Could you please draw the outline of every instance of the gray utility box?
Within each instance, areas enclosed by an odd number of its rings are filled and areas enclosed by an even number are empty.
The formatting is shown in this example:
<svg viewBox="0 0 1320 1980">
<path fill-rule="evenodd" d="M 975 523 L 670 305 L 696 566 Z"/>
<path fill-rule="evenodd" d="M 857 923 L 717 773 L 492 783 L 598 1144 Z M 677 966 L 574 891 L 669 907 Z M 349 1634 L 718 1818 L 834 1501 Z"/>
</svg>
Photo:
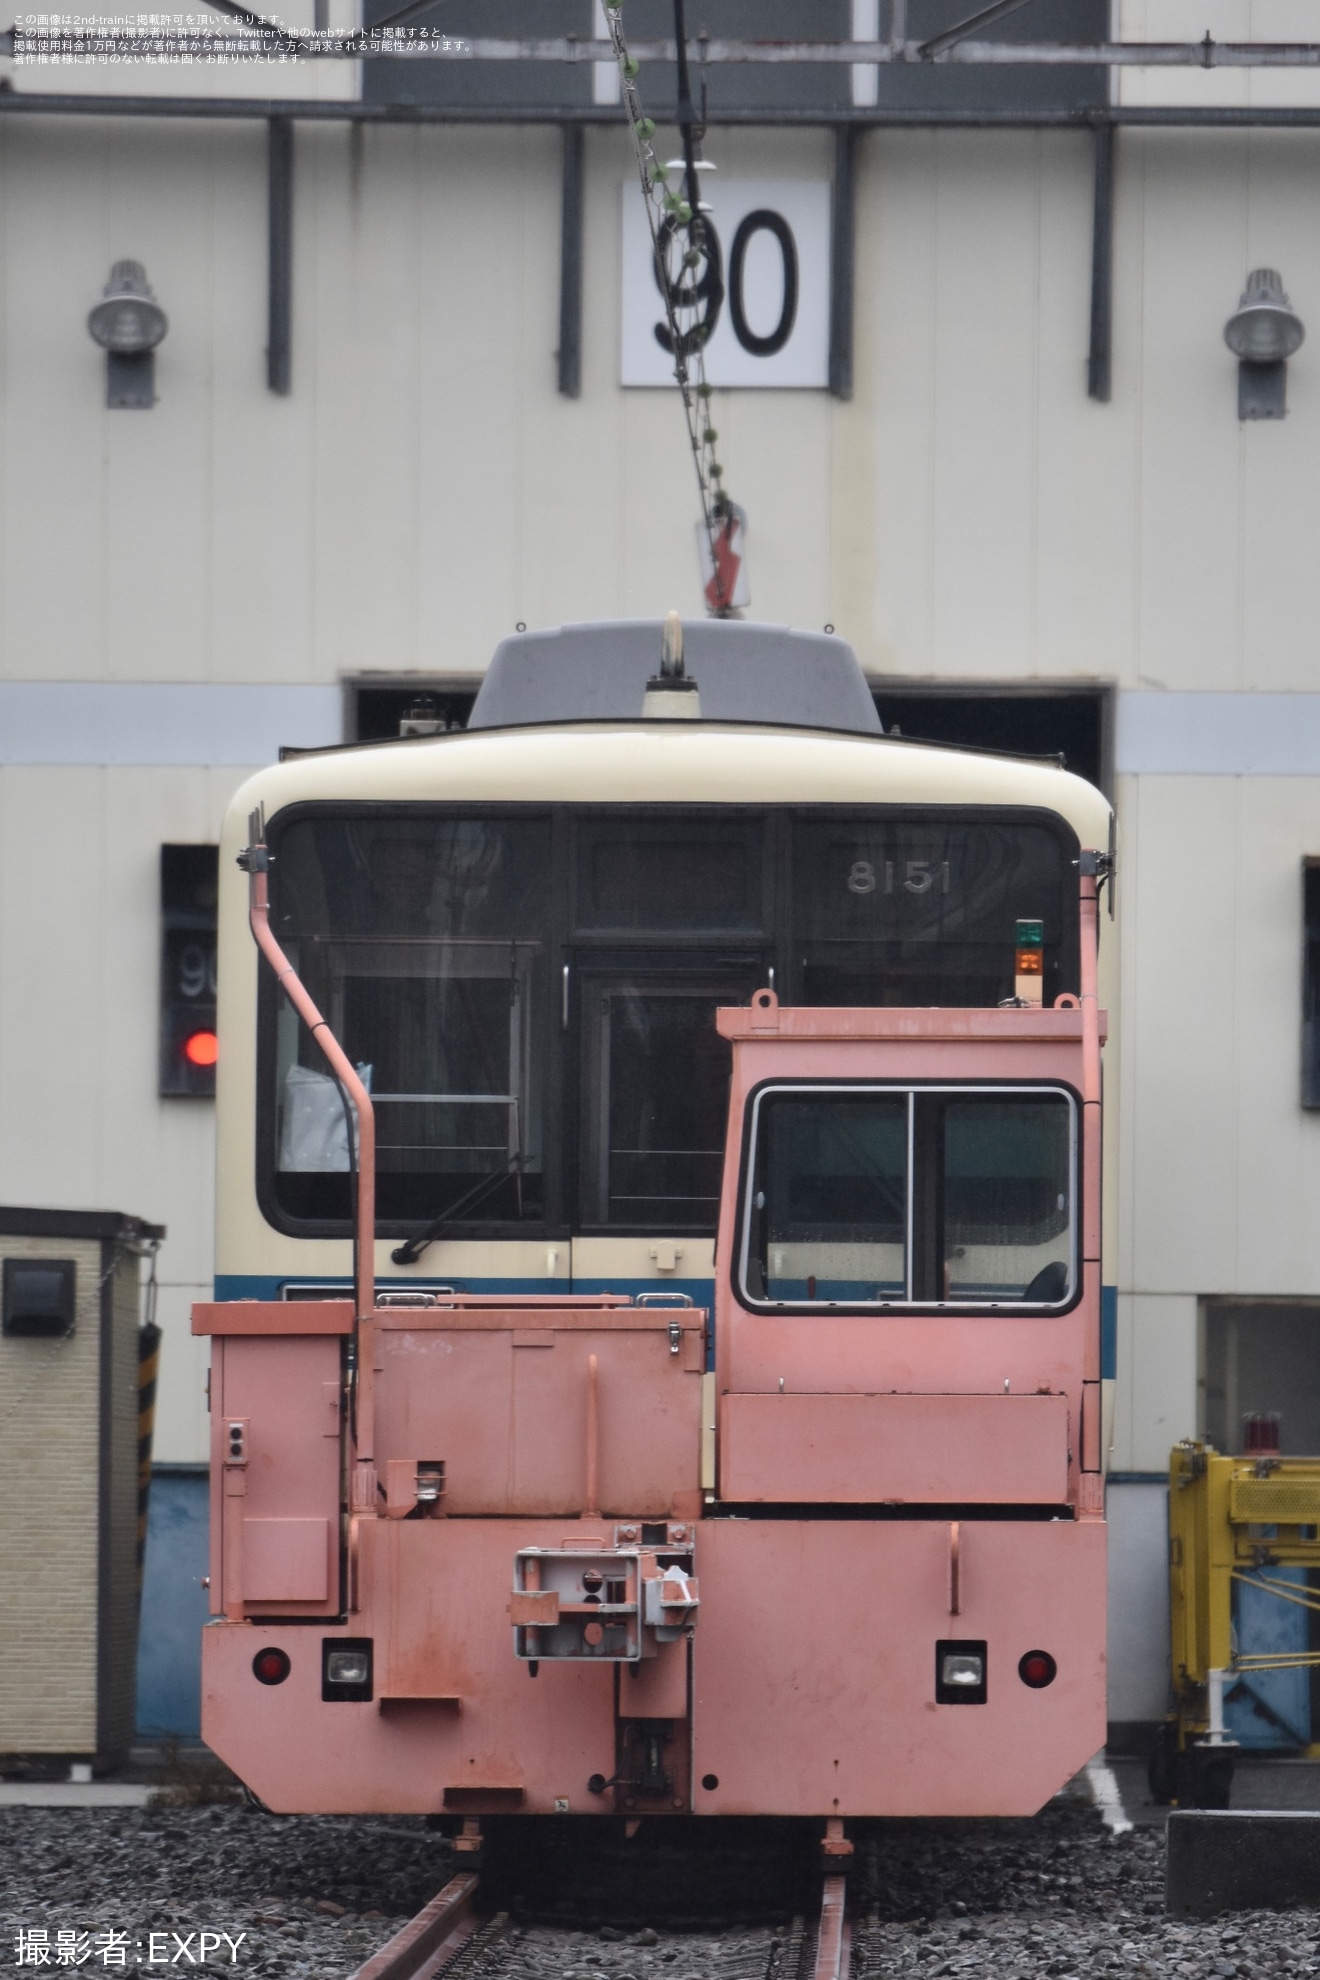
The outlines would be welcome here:
<svg viewBox="0 0 1320 1980">
<path fill-rule="evenodd" d="M 138 1596 L 139 1258 L 165 1234 L 162 1228 L 119 1213 L 0 1208 L 0 1757 L 58 1756 L 109 1764 L 126 1752 L 133 1736 Z"/>
</svg>

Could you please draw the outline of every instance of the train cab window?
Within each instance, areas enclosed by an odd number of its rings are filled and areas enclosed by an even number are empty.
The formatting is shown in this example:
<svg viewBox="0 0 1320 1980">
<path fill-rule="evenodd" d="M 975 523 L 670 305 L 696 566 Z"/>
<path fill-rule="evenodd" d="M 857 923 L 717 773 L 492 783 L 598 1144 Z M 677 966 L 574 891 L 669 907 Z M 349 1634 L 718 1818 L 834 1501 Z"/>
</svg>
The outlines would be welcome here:
<svg viewBox="0 0 1320 1980">
<path fill-rule="evenodd" d="M 720 1004 L 740 1004 L 771 977 L 773 954 L 768 937 L 774 888 L 766 814 L 733 808 L 650 812 L 639 809 L 587 811 L 575 820 L 572 903 L 573 945 L 571 966 L 579 1013 L 582 1123 L 578 1206 L 586 1229 L 712 1231 L 717 1220 L 727 1115 L 730 1048 L 715 1027 Z"/>
<path fill-rule="evenodd" d="M 384 1223 L 430 1220 L 448 1209 L 464 1224 L 543 1216 L 541 1037 L 547 949 L 541 931 L 548 888 L 547 834 L 543 819 L 341 816 L 300 818 L 272 831 L 274 926 L 306 984 L 366 1081 L 377 1111 L 377 1212 Z M 349 1131 L 344 1103 L 306 1029 L 286 1004 L 277 1013 L 268 1116 L 274 1155 L 269 1183 L 277 1208 L 294 1220 L 337 1221 L 350 1215 Z"/>
<path fill-rule="evenodd" d="M 873 1092 L 784 1093 L 765 1097 L 758 1108 L 758 1157 L 754 1172 L 745 1280 L 757 1300 L 776 1302 L 859 1300 L 867 1303 L 905 1301 L 909 1279 L 908 1215 L 909 1096 Z"/>
<path fill-rule="evenodd" d="M 692 935 L 707 931 L 760 931 L 768 922 L 767 892 L 770 877 L 765 849 L 765 817 L 737 813 L 719 820 L 689 812 L 666 818 L 617 814 L 583 819 L 578 826 L 574 921 L 579 931 L 644 932 Z"/>
<path fill-rule="evenodd" d="M 727 1116 L 731 1048 L 716 1030 L 715 1013 L 721 1005 L 745 1003 L 765 978 L 765 967 L 750 959 L 720 972 L 648 970 L 644 954 L 619 971 L 601 967 L 584 973 L 581 986 L 585 1106 L 581 1196 L 585 1223 L 598 1227 L 699 1231 L 713 1229 L 717 1222 Z"/>
<path fill-rule="evenodd" d="M 948 1300 L 1020 1299 L 1035 1304 L 1057 1304 L 1067 1296 L 1071 1274 L 1070 1216 L 1072 1152 L 1071 1103 L 1064 1095 L 924 1096 L 916 1114 L 928 1116 L 939 1169 L 934 1232 L 933 1272 L 943 1271 L 943 1297 Z"/>
<path fill-rule="evenodd" d="M 993 1005 L 1014 996 L 1014 933 L 1018 918 L 1041 920 L 1044 927 L 1043 998 L 1047 1005 L 1076 984 L 1075 849 L 1056 824 L 969 822 L 935 816 L 922 821 L 843 813 L 828 820 L 798 820 L 794 834 L 792 885 L 800 1001 L 815 1005 Z"/>
<path fill-rule="evenodd" d="M 1076 1107 L 1071 1094 L 1052 1088 L 997 1088 L 790 1087 L 764 1089 L 754 1101 L 739 1271 L 741 1296 L 753 1307 L 925 1307 L 1062 1309 L 1075 1294 Z"/>
</svg>

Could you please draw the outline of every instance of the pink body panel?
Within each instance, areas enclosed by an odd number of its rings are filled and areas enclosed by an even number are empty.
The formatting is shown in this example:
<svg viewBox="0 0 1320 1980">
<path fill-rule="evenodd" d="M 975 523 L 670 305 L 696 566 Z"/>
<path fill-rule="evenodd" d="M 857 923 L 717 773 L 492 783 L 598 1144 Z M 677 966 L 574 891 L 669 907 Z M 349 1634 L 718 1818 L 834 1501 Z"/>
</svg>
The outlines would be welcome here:
<svg viewBox="0 0 1320 1980">
<path fill-rule="evenodd" d="M 1061 1504 L 1066 1499 L 1068 1476 L 1068 1408 L 1063 1396 L 863 1394 L 799 1395 L 727 1395 L 722 1402 L 719 1474 L 721 1498 L 735 1502 L 938 1504 Z"/>
<path fill-rule="evenodd" d="M 705 1314 L 699 1310 L 668 1307 L 575 1315 L 493 1311 L 465 1314 L 460 1328 L 442 1310 L 419 1319 L 396 1314 L 378 1328 L 376 1348 L 376 1456 L 443 1460 L 445 1467 L 445 1509 L 450 1515 L 577 1515 L 587 1506 L 588 1358 L 598 1359 L 598 1498 L 601 1511 L 658 1519 L 677 1508 L 690 1517 L 699 1488 L 697 1431 Z M 680 1328 L 677 1352 L 671 1345 L 670 1325 Z"/>
<path fill-rule="evenodd" d="M 329 1519 L 271 1519 L 245 1517 L 242 1540 L 244 1599 L 250 1604 L 327 1602 L 330 1590 L 332 1528 Z"/>
<path fill-rule="evenodd" d="M 698 1812 L 848 1815 L 976 1815 L 1033 1813 L 1105 1742 L 1105 1529 L 1102 1521 L 973 1521 L 959 1526 L 959 1615 L 950 1615 L 950 1523 L 914 1521 L 706 1521 L 699 1531 L 703 1610 L 694 1645 L 695 1778 L 716 1777 L 719 1789 L 695 1793 Z M 987 1646 L 988 1699 L 984 1705 L 936 1705 L 934 1695 L 936 1641 L 981 1638 Z M 1017 1675 L 1018 1659 L 1038 1647 L 1055 1656 L 1060 1674 L 1046 1690 L 1030 1690 Z"/>
<path fill-rule="evenodd" d="M 275 1332 L 293 1336 L 341 1334 L 352 1334 L 355 1311 L 353 1301 L 346 1295 L 342 1300 L 280 1302 L 273 1316 L 271 1302 L 258 1300 L 195 1303 L 192 1308 L 191 1331 L 194 1336 L 239 1335 L 270 1335 Z"/>
<path fill-rule="evenodd" d="M 211 1422 L 212 1444 L 210 1560 L 211 1611 L 235 1613 L 239 1604 L 250 1613 L 331 1614 L 340 1608 L 339 1543 L 342 1469 L 340 1426 L 341 1341 L 334 1336 L 243 1335 L 216 1338 L 212 1351 Z M 227 1463 L 230 1425 L 243 1424 L 247 1462 L 238 1470 Z"/>
<path fill-rule="evenodd" d="M 522 1546 L 609 1536 L 599 1524 L 445 1520 L 362 1520 L 358 1537 L 362 1611 L 334 1628 L 217 1623 L 204 1632 L 202 1737 L 268 1804 L 280 1812 L 438 1812 L 447 1807 L 553 1813 L 556 1797 L 569 1797 L 573 1812 L 613 1812 L 613 1797 L 592 1798 L 584 1785 L 594 1772 L 607 1779 L 615 1772 L 614 1665 L 543 1664 L 536 1678 L 514 1657 L 509 1608 L 514 1553 Z M 374 1638 L 377 1694 L 373 1703 L 321 1702 L 321 1646 L 324 1635 Z M 266 1642 L 278 1643 L 292 1658 L 291 1676 L 279 1687 L 263 1687 L 250 1672 L 253 1655 Z"/>
<path fill-rule="evenodd" d="M 695 1783 L 689 1798 L 683 1725 L 670 1758 L 683 1804 L 703 1813 L 929 1815 L 1032 1813 L 1104 1742 L 1104 1527 L 1101 1522 L 976 1520 L 959 1527 L 958 1615 L 951 1615 L 949 1522 L 881 1521 L 703 1520 L 697 1530 L 702 1612 L 693 1643 Z M 582 1542 L 607 1530 L 579 1522 L 431 1521 L 362 1523 L 363 1613 L 324 1634 L 374 1637 L 378 1676 L 374 1703 L 322 1703 L 319 1627 L 215 1624 L 204 1635 L 203 1737 L 272 1808 L 289 1811 L 523 1811 L 615 1814 L 621 1803 L 586 1790 L 590 1775 L 615 1772 L 615 1668 L 543 1663 L 536 1679 L 513 1657 L 508 1612 L 511 1560 L 518 1546 Z M 667 1644 L 636 1680 L 627 1669 L 616 1678 L 621 1717 L 675 1717 L 686 1692 L 686 1644 Z M 986 1640 L 989 1702 L 979 1707 L 934 1704 L 935 1643 L 943 1638 Z M 284 1686 L 262 1687 L 251 1674 L 251 1657 L 269 1641 L 288 1651 L 294 1667 Z M 1017 1677 L 1017 1661 L 1029 1649 L 1047 1649 L 1060 1666 L 1054 1685 L 1034 1692 Z"/>
<path fill-rule="evenodd" d="M 717 1350 L 721 1392 L 776 1394 L 782 1378 L 786 1393 L 1014 1394 L 1020 1396 L 1074 1391 L 1081 1381 L 1084 1349 L 1080 1316 L 1087 1308 L 1089 1287 L 1080 1306 L 1068 1315 L 961 1314 L 906 1316 L 881 1313 L 819 1315 L 750 1313 L 734 1303 L 726 1274 L 716 1282 Z"/>
</svg>

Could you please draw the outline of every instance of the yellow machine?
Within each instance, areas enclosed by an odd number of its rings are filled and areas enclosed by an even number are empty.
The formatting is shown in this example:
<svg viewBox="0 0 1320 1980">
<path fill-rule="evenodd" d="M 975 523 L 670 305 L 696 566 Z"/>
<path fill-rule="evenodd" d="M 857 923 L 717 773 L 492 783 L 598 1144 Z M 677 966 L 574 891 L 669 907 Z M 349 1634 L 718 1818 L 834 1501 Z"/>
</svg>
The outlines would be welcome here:
<svg viewBox="0 0 1320 1980">
<path fill-rule="evenodd" d="M 1206 1807 L 1227 1807 L 1239 1741 L 1225 1728 L 1225 1697 L 1253 1674 L 1320 1666 L 1320 1649 L 1252 1649 L 1247 1632 L 1239 1629 L 1237 1598 L 1244 1587 L 1302 1611 L 1320 1612 L 1320 1594 L 1310 1584 L 1310 1570 L 1320 1571 L 1320 1458 L 1284 1458 L 1265 1452 L 1226 1458 L 1204 1443 L 1185 1441 L 1171 1451 L 1169 1514 L 1172 1685 L 1174 1708 L 1149 1768 L 1153 1799 Z"/>
</svg>

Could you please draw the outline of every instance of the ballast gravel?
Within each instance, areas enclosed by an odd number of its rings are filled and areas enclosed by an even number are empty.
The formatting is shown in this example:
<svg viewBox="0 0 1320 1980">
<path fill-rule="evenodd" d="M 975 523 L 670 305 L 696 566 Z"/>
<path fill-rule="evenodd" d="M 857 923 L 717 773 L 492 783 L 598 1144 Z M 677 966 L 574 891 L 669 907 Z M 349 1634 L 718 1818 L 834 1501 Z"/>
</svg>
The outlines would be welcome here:
<svg viewBox="0 0 1320 1980">
<path fill-rule="evenodd" d="M 344 1980 L 445 1882 L 453 1867 L 444 1839 L 415 1818 L 274 1817 L 238 1804 L 134 1809 L 0 1808 L 0 1971 L 73 1969 L 146 1979 L 168 1972 L 228 1972 L 252 1980 Z M 1291 1980 L 1320 1972 L 1320 1912 L 1238 1913 L 1203 1922 L 1171 1922 L 1163 1911 L 1164 1838 L 1158 1826 L 1114 1834 L 1089 1807 L 1059 1801 L 1033 1820 L 856 1824 L 854 1980 L 964 1976 L 969 1980 L 1118 1980 L 1121 1975 L 1147 1980 Z M 520 1920 L 516 1902 L 492 1969 L 522 1980 L 698 1980 L 741 1968 L 732 1940 L 747 1931 L 675 1933 L 660 1915 L 644 1930 L 594 1916 L 577 1931 Z"/>
</svg>

